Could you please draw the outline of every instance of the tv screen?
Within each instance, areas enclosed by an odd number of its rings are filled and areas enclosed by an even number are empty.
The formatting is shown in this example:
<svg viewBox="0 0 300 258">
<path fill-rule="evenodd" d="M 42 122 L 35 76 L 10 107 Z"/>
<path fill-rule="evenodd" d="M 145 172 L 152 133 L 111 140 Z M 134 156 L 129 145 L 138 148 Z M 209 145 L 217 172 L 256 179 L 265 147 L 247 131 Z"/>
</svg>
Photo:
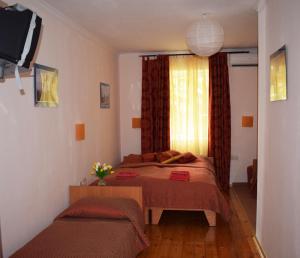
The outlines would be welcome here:
<svg viewBox="0 0 300 258">
<path fill-rule="evenodd" d="M 0 9 L 0 58 L 4 60 L 8 61 L 22 67 L 29 68 L 31 62 L 35 52 L 37 45 L 40 33 L 42 19 L 30 10 L 20 5 L 15 5 Z"/>
</svg>

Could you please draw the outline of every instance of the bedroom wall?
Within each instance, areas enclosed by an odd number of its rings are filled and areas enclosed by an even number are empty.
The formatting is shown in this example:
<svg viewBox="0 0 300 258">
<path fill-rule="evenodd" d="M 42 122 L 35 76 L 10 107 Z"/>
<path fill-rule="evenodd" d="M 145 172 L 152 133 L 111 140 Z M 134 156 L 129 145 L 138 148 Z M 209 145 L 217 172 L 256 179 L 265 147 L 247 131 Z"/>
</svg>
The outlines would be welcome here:
<svg viewBox="0 0 300 258">
<path fill-rule="evenodd" d="M 293 258 L 300 257 L 300 223 L 299 219 L 300 207 L 299 197 L 300 193 L 300 158 L 300 121 L 299 112 L 300 108 L 299 67 L 300 54 L 299 50 L 300 42 L 300 36 L 298 29 L 300 22 L 299 12 L 300 8 L 300 2 L 292 0 L 282 1 L 278 0 L 266 1 L 261 1 L 259 8 L 259 51 L 260 55 L 259 86 L 259 153 L 258 176 L 258 205 L 257 236 L 267 256 L 274 258 L 288 257 Z M 271 54 L 285 44 L 287 48 L 287 81 L 288 99 L 285 101 L 269 102 L 269 59 Z"/>
<path fill-rule="evenodd" d="M 131 119 L 134 117 L 141 117 L 141 93 L 142 71 L 142 59 L 138 56 L 141 54 L 135 53 L 130 53 L 126 54 L 119 54 L 119 76 L 120 98 L 120 134 L 121 156 L 122 157 L 131 153 L 141 153 L 141 130 L 132 128 Z"/>
<path fill-rule="evenodd" d="M 252 164 L 253 159 L 257 157 L 257 67 L 235 67 L 229 66 L 230 89 L 231 107 L 231 166 L 230 183 L 237 182 L 246 182 L 247 180 L 246 167 Z M 242 127 L 242 116 L 253 116 L 254 120 L 254 124 L 252 128 L 248 128 Z"/>
<path fill-rule="evenodd" d="M 246 172 L 246 167 L 252 163 L 252 159 L 256 157 L 257 147 L 257 71 L 257 67 L 230 67 L 230 83 L 232 114 L 232 153 L 233 159 L 231 163 L 231 182 L 243 182 L 247 181 Z M 140 117 L 141 113 L 141 91 L 142 69 L 142 59 L 139 57 L 140 53 L 127 53 L 119 55 L 119 74 L 120 96 L 120 126 L 121 148 L 121 157 L 131 153 L 140 153 L 141 149 L 141 130 L 131 128 L 131 117 Z M 241 118 L 243 114 L 254 116 L 254 128 L 241 128 Z"/>
<path fill-rule="evenodd" d="M 93 162 L 97 160 L 114 164 L 118 163 L 120 158 L 119 147 L 119 111 L 118 72 L 117 55 L 114 49 L 97 39 L 65 17 L 56 10 L 48 6 L 41 1 L 22 0 L 18 1 L 36 11 L 43 18 L 43 31 L 36 62 L 59 69 L 59 94 L 60 102 L 58 108 L 36 108 L 33 104 L 33 77 L 23 79 L 26 95 L 20 97 L 14 79 L 7 79 L 5 83 L 0 83 L 0 205 L 0 213 L 4 258 L 19 248 L 52 221 L 54 217 L 68 205 L 68 185 L 73 184 L 78 184 L 88 173 Z M 111 86 L 111 109 L 99 109 L 99 81 L 108 82 Z M 84 122 L 86 126 L 86 140 L 79 142 L 75 142 L 74 125 L 78 122 Z"/>
</svg>

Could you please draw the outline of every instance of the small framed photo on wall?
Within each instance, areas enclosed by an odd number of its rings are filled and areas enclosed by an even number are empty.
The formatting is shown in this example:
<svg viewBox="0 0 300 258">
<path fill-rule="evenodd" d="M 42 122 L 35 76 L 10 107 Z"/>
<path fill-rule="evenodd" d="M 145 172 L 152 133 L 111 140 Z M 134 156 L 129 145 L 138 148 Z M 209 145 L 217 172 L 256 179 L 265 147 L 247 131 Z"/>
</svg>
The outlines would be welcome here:
<svg viewBox="0 0 300 258">
<path fill-rule="evenodd" d="M 271 55 L 270 60 L 270 101 L 286 100 L 287 98 L 287 75 L 286 54 L 286 47 L 284 46 Z"/>
<path fill-rule="evenodd" d="M 110 108 L 110 85 L 106 83 L 101 82 L 100 85 L 100 108 Z"/>
<path fill-rule="evenodd" d="M 58 92 L 58 71 L 57 69 L 38 64 L 34 64 L 34 100 L 35 106 L 40 107 L 57 107 L 59 103 Z"/>
</svg>

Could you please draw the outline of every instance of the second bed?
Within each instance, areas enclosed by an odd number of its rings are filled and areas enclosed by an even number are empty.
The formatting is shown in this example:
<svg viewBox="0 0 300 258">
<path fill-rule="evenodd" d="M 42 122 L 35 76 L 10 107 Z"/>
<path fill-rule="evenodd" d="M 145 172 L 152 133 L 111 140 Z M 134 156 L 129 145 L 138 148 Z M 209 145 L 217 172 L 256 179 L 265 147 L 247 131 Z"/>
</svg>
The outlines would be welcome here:
<svg viewBox="0 0 300 258">
<path fill-rule="evenodd" d="M 129 186 L 142 186 L 143 192 L 144 206 L 147 214 L 150 209 L 152 212 L 152 224 L 157 224 L 164 209 L 165 210 L 203 210 L 210 226 L 216 226 L 216 213 L 220 214 L 224 220 L 229 221 L 231 213 L 228 203 L 219 189 L 216 182 L 213 164 L 207 158 L 199 157 L 195 161 L 184 164 L 164 164 L 156 162 L 147 162 L 124 164 L 115 170 L 115 173 L 104 178 L 108 185 Z M 190 178 L 189 182 L 170 180 L 170 174 L 175 171 L 188 171 Z M 133 177 L 121 178 L 117 175 L 121 173 L 133 173 L 137 175 Z"/>
</svg>

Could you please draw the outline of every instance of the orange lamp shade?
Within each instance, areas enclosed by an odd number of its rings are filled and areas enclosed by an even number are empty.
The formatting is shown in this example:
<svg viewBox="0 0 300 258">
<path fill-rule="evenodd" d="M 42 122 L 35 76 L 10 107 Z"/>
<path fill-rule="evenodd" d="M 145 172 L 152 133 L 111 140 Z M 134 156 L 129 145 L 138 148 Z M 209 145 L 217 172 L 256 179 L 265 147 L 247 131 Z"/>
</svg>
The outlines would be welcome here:
<svg viewBox="0 0 300 258">
<path fill-rule="evenodd" d="M 243 116 L 242 119 L 242 127 L 253 127 L 253 116 Z"/>
<path fill-rule="evenodd" d="M 132 118 L 132 128 L 141 128 L 141 118 Z"/>
<path fill-rule="evenodd" d="M 80 141 L 85 139 L 85 124 L 83 123 L 79 123 L 81 124 L 75 124 L 75 137 L 77 141 Z"/>
</svg>

